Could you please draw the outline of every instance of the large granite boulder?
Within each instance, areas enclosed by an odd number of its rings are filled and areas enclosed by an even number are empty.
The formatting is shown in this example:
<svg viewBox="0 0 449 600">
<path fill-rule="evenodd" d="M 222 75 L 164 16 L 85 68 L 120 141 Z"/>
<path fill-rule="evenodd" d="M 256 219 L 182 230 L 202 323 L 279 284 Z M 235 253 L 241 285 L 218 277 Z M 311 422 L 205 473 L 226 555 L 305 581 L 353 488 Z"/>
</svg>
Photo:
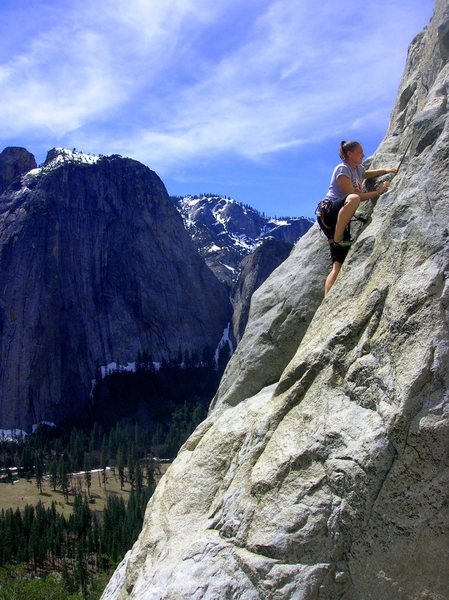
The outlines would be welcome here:
<svg viewBox="0 0 449 600">
<path fill-rule="evenodd" d="M 447 95 L 449 84 L 447 1 L 437 0 L 432 22 L 412 43 L 398 101 L 385 139 L 372 161 L 373 166 L 398 163 L 410 140 L 408 154 L 388 193 L 367 211 L 369 222 L 359 235 L 330 294 L 322 301 L 322 285 L 329 266 L 324 259 L 325 246 L 314 227 L 297 245 L 292 254 L 255 293 L 247 329 L 229 365 L 212 411 L 186 443 L 150 500 L 142 533 L 115 573 L 103 595 L 103 600 L 211 599 L 240 598 L 247 600 L 441 600 L 449 598 L 449 495 L 449 311 L 449 180 L 449 121 Z M 314 309 L 310 316 L 308 298 Z"/>
<path fill-rule="evenodd" d="M 198 255 L 178 213 L 158 176 L 139 162 L 119 157 L 95 157 L 62 149 L 50 152 L 44 167 L 32 170 L 14 183 L 0 196 L 0 287 L 2 291 L 0 303 L 0 427 L 28 429 L 41 421 L 58 422 L 65 418 L 79 416 L 88 401 L 97 368 L 115 362 L 132 364 L 138 352 L 146 350 L 155 360 L 176 356 L 179 351 L 200 352 L 207 346 L 216 348 L 230 319 L 230 305 L 226 291 Z"/>
</svg>

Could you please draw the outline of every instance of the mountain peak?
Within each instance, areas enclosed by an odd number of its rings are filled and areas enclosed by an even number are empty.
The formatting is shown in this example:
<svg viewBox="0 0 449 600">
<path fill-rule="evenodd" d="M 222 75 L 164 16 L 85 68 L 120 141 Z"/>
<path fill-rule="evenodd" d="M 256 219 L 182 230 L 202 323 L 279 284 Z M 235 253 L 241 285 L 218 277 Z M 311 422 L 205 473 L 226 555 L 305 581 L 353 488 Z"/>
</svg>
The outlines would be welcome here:
<svg viewBox="0 0 449 600">
<path fill-rule="evenodd" d="M 191 195 L 175 199 L 186 228 L 190 233 L 197 248 L 214 274 L 224 283 L 231 285 L 235 283 L 240 271 L 240 264 L 243 258 L 255 250 L 268 236 L 294 244 L 311 226 L 313 221 L 304 217 L 287 217 L 282 220 L 266 216 L 255 209 L 232 198 L 213 194 L 204 194 L 196 196 Z"/>
<path fill-rule="evenodd" d="M 54 148 L 48 151 L 46 159 L 43 166 L 46 168 L 52 168 L 57 167 L 64 163 L 71 162 L 71 163 L 94 164 L 98 162 L 102 157 L 91 154 L 84 153 L 75 149 L 71 150 L 63 147 L 57 147 L 59 148 Z"/>
</svg>

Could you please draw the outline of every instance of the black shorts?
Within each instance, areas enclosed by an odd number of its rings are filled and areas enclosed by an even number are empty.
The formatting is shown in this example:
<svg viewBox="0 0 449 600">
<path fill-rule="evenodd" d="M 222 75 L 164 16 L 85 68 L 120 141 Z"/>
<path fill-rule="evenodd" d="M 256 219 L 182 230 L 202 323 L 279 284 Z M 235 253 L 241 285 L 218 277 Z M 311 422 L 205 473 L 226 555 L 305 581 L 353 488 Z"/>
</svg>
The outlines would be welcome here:
<svg viewBox="0 0 449 600">
<path fill-rule="evenodd" d="M 345 196 L 343 199 L 335 200 L 326 199 L 319 203 L 316 212 L 318 224 L 326 236 L 328 240 L 333 239 L 339 211 L 344 205 L 346 198 Z M 349 247 L 341 247 L 337 245 L 329 244 L 332 262 L 336 262 L 343 263 L 349 251 Z M 344 234 L 344 239 L 350 239 L 349 225 Z"/>
<path fill-rule="evenodd" d="M 316 212 L 318 223 L 328 239 L 332 239 L 334 235 L 336 225 L 339 211 L 344 205 L 346 197 L 342 199 L 337 200 L 325 199 L 319 203 L 315 212 Z"/>
</svg>

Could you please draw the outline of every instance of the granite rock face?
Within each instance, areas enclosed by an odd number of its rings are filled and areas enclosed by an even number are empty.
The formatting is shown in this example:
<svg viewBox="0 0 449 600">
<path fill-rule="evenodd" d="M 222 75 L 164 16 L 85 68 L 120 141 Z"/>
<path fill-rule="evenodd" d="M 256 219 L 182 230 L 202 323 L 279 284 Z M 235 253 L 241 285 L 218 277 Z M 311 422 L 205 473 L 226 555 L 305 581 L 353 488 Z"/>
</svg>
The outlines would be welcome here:
<svg viewBox="0 0 449 600">
<path fill-rule="evenodd" d="M 250 600 L 443 600 L 449 597 L 449 390 L 449 179 L 449 117 L 448 113 L 449 63 L 444 49 L 449 18 L 446 1 L 437 0 L 431 24 L 414 40 L 388 132 L 371 165 L 397 164 L 411 139 L 408 154 L 388 193 L 367 210 L 368 224 L 360 231 L 330 295 L 321 302 L 322 285 L 329 266 L 325 259 L 327 249 L 315 226 L 299 242 L 290 256 L 255 293 L 248 325 L 238 349 L 229 364 L 213 410 L 185 444 L 150 501 L 140 537 L 117 570 L 104 593 L 103 600 L 208 599 L 242 598 Z M 301 296 L 298 278 L 307 289 Z M 314 315 L 303 311 L 312 303 Z M 303 272 L 309 262 L 315 267 Z"/>
<path fill-rule="evenodd" d="M 268 238 L 252 253 L 243 259 L 240 266 L 240 274 L 236 284 L 234 292 L 232 296 L 233 314 L 233 332 L 235 340 L 239 342 L 244 332 L 248 320 L 251 298 L 253 294 L 268 277 L 288 256 L 293 248 L 292 244 L 272 238 Z"/>
<path fill-rule="evenodd" d="M 57 421 L 79 414 L 89 397 L 96 368 L 114 361 L 126 364 L 134 361 L 139 350 L 149 352 L 155 360 L 177 355 L 178 350 L 200 351 L 206 346 L 216 347 L 230 318 L 230 306 L 226 290 L 213 275 L 196 251 L 179 215 L 157 175 L 138 162 L 116 156 L 99 158 L 62 149 L 50 153 L 44 167 L 27 173 L 0 196 L 1 324 L 0 365 L 0 427 L 29 429 L 32 424 L 42 421 Z"/>
<path fill-rule="evenodd" d="M 0 194 L 15 180 L 22 175 L 37 167 L 37 166 L 34 156 L 25 149 L 20 147 L 6 147 L 0 154 Z"/>
</svg>

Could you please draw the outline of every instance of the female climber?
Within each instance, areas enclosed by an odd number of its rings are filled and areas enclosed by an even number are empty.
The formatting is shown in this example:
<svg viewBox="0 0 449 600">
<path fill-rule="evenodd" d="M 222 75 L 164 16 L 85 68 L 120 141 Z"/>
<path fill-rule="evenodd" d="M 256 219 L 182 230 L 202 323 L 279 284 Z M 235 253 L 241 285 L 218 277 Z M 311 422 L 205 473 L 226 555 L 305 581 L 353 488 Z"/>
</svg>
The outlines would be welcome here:
<svg viewBox="0 0 449 600">
<path fill-rule="evenodd" d="M 364 157 L 363 149 L 360 143 L 355 141 L 341 141 L 339 152 L 342 162 L 336 166 L 333 172 L 326 198 L 318 204 L 316 211 L 318 223 L 328 239 L 333 266 L 325 282 L 325 295 L 328 294 L 338 275 L 351 245 L 349 230 L 349 224 L 361 201 L 378 199 L 389 187 L 389 182 L 384 181 L 372 192 L 362 192 L 363 180 L 373 178 L 390 173 L 397 173 L 397 168 L 366 170 L 362 165 Z"/>
</svg>

